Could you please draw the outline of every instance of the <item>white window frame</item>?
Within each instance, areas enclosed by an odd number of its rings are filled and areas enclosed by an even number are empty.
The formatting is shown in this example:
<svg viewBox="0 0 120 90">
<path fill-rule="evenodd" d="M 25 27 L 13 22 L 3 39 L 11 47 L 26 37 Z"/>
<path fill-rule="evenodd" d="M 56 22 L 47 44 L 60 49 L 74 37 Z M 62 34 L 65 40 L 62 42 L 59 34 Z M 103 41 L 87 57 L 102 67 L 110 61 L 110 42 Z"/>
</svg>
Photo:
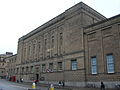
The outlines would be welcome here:
<svg viewBox="0 0 120 90">
<path fill-rule="evenodd" d="M 91 58 L 91 74 L 97 74 L 98 73 L 97 70 L 97 60 L 96 56 L 92 57 Z"/>
<path fill-rule="evenodd" d="M 71 69 L 73 70 L 77 70 L 77 60 L 75 59 L 76 60 L 71 60 Z"/>
<path fill-rule="evenodd" d="M 107 73 L 115 73 L 114 60 L 113 54 L 108 54 L 106 55 L 107 63 Z"/>
</svg>

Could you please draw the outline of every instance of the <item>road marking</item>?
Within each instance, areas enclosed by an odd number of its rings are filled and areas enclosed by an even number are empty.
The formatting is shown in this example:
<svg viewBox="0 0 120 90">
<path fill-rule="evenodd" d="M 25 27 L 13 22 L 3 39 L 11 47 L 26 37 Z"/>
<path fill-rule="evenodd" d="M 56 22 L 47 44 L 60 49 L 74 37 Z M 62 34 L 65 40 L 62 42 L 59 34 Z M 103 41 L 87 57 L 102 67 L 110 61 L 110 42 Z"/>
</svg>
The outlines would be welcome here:
<svg viewBox="0 0 120 90">
<path fill-rule="evenodd" d="M 9 86 L 16 87 L 24 89 L 29 89 L 27 87 L 19 86 L 11 85 Z"/>
</svg>

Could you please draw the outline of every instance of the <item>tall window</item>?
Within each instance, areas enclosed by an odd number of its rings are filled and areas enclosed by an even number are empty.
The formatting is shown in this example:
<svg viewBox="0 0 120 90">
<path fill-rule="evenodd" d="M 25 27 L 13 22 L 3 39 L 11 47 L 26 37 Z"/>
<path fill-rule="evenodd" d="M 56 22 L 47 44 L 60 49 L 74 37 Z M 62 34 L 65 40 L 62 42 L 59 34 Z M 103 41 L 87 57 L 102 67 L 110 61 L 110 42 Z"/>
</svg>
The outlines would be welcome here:
<svg viewBox="0 0 120 90">
<path fill-rule="evenodd" d="M 26 47 L 25 45 L 24 52 L 24 59 L 26 59 Z"/>
<path fill-rule="evenodd" d="M 54 36 L 52 36 L 52 45 L 51 46 L 53 50 L 54 47 Z"/>
<path fill-rule="evenodd" d="M 29 67 L 26 67 L 26 72 L 29 72 Z"/>
<path fill-rule="evenodd" d="M 62 62 L 58 62 L 58 71 L 61 71 L 62 69 Z"/>
<path fill-rule="evenodd" d="M 34 71 L 34 69 L 32 65 L 31 67 L 31 73 L 35 72 Z"/>
<path fill-rule="evenodd" d="M 54 36 L 52 36 L 51 45 L 51 50 L 50 48 L 51 52 L 52 57 L 53 56 L 53 52 L 54 46 Z"/>
<path fill-rule="evenodd" d="M 91 60 L 91 73 L 93 74 L 97 74 L 97 61 L 96 57 L 92 57 Z"/>
<path fill-rule="evenodd" d="M 41 50 L 41 42 L 39 40 L 38 45 L 38 49 L 40 53 Z"/>
<path fill-rule="evenodd" d="M 24 67 L 22 67 L 22 72 L 24 72 Z"/>
<path fill-rule="evenodd" d="M 63 33 L 60 33 L 60 43 L 59 41 L 60 45 L 59 43 L 60 47 L 59 45 L 60 52 L 59 50 L 60 54 L 62 54 L 62 50 L 63 38 Z"/>
<path fill-rule="evenodd" d="M 4 71 L 1 71 L 1 73 L 4 73 Z"/>
<path fill-rule="evenodd" d="M 106 56 L 107 60 L 107 72 L 110 73 L 114 73 L 115 72 L 114 69 L 114 59 L 112 54 L 109 54 Z"/>
<path fill-rule="evenodd" d="M 19 72 L 19 68 L 17 68 L 17 73 L 16 71 L 17 75 Z"/>
<path fill-rule="evenodd" d="M 53 70 L 53 63 L 49 63 L 49 72 L 52 72 Z"/>
<path fill-rule="evenodd" d="M 33 55 L 35 59 L 35 48 L 36 48 L 34 43 L 33 46 Z"/>
<path fill-rule="evenodd" d="M 29 44 L 28 51 L 28 59 L 30 59 L 31 51 L 31 46 Z"/>
<path fill-rule="evenodd" d="M 63 33 L 60 33 L 60 45 L 62 45 L 63 39 Z"/>
<path fill-rule="evenodd" d="M 45 57 L 47 57 L 47 53 L 46 55 L 47 51 L 47 39 L 44 39 L 44 53 Z"/>
<path fill-rule="evenodd" d="M 42 72 L 46 72 L 46 65 L 44 64 L 42 64 Z"/>
<path fill-rule="evenodd" d="M 45 50 L 47 50 L 47 40 L 46 38 L 44 42 L 45 46 Z"/>
<path fill-rule="evenodd" d="M 77 70 L 77 60 L 75 59 L 76 60 L 72 60 L 71 63 L 71 69 L 73 70 Z"/>
<path fill-rule="evenodd" d="M 36 72 L 39 72 L 39 67 L 36 67 Z"/>
</svg>

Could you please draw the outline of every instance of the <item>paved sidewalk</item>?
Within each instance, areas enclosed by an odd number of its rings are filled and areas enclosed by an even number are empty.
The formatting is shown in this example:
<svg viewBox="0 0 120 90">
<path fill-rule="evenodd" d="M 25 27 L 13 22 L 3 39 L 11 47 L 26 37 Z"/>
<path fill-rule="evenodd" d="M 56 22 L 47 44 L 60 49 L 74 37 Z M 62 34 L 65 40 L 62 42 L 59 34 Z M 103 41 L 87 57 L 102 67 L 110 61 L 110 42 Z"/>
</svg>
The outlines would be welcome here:
<svg viewBox="0 0 120 90">
<path fill-rule="evenodd" d="M 61 87 L 63 86 L 59 87 L 58 85 L 53 86 L 56 88 L 53 90 L 100 90 L 100 88 L 93 88 L 79 87 L 67 87 L 69 86 Z M 42 87 L 44 87 L 48 88 L 50 86 L 47 84 L 43 84 L 39 83 L 35 85 L 39 88 Z M 32 85 L 32 82 L 24 82 L 22 83 L 18 83 L 21 84 Z M 117 90 L 115 89 L 104 89 L 107 90 Z"/>
<path fill-rule="evenodd" d="M 69 87 L 67 86 L 63 87 L 55 86 L 55 89 L 53 90 L 100 90 L 100 88 L 92 88 L 80 87 Z M 48 87 L 48 85 L 40 84 L 37 85 L 43 87 Z M 107 90 L 117 90 L 115 89 L 104 89 Z"/>
<path fill-rule="evenodd" d="M 53 86 L 56 88 L 53 90 L 100 90 L 100 88 L 90 88 L 82 87 L 84 88 L 80 87 L 79 88 L 77 87 L 67 87 L 69 86 L 61 87 L 63 86 L 59 87 L 58 85 Z M 48 89 L 49 85 L 47 84 L 38 83 L 37 85 L 36 83 L 36 85 L 38 89 L 41 88 L 45 88 L 45 90 L 50 90 Z M 18 84 L 21 84 L 29 86 L 31 89 L 31 86 L 33 82 L 22 82 L 24 83 L 19 82 Z M 104 89 L 107 90 L 120 90 L 120 89 Z M 11 82 L 14 83 L 18 83 L 16 82 Z"/>
<path fill-rule="evenodd" d="M 90 88 L 82 87 L 84 88 L 81 87 L 77 88 L 73 87 L 65 88 L 67 87 L 63 88 L 55 88 L 55 90 L 102 90 L 99 88 Z M 115 89 L 104 89 L 107 90 L 117 90 Z M 119 88 L 119 90 L 120 90 L 120 89 Z"/>
</svg>

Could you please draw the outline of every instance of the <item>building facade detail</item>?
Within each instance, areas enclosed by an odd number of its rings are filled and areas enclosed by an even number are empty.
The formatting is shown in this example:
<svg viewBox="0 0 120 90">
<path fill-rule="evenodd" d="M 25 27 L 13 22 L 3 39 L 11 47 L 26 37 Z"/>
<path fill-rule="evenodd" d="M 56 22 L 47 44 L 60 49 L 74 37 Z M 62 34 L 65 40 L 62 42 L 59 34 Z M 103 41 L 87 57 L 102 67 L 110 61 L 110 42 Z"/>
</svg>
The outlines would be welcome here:
<svg viewBox="0 0 120 90">
<path fill-rule="evenodd" d="M 81 2 L 76 5 L 70 8 L 61 14 L 44 24 L 27 34 L 26 35 L 19 38 L 18 45 L 16 64 L 16 68 L 15 68 L 17 73 L 16 75 L 17 79 L 22 78 L 25 80 L 39 80 L 44 83 L 58 83 L 58 81 L 65 81 L 65 85 L 70 86 L 84 86 L 88 84 L 94 84 L 99 85 L 100 80 L 105 81 L 106 84 L 111 84 L 107 86 L 110 87 L 115 84 L 115 81 L 119 82 L 120 77 L 119 76 L 120 69 L 119 65 L 120 63 L 119 58 L 120 58 L 119 54 L 120 46 L 120 15 L 108 19 L 96 11 L 85 4 Z"/>
</svg>

